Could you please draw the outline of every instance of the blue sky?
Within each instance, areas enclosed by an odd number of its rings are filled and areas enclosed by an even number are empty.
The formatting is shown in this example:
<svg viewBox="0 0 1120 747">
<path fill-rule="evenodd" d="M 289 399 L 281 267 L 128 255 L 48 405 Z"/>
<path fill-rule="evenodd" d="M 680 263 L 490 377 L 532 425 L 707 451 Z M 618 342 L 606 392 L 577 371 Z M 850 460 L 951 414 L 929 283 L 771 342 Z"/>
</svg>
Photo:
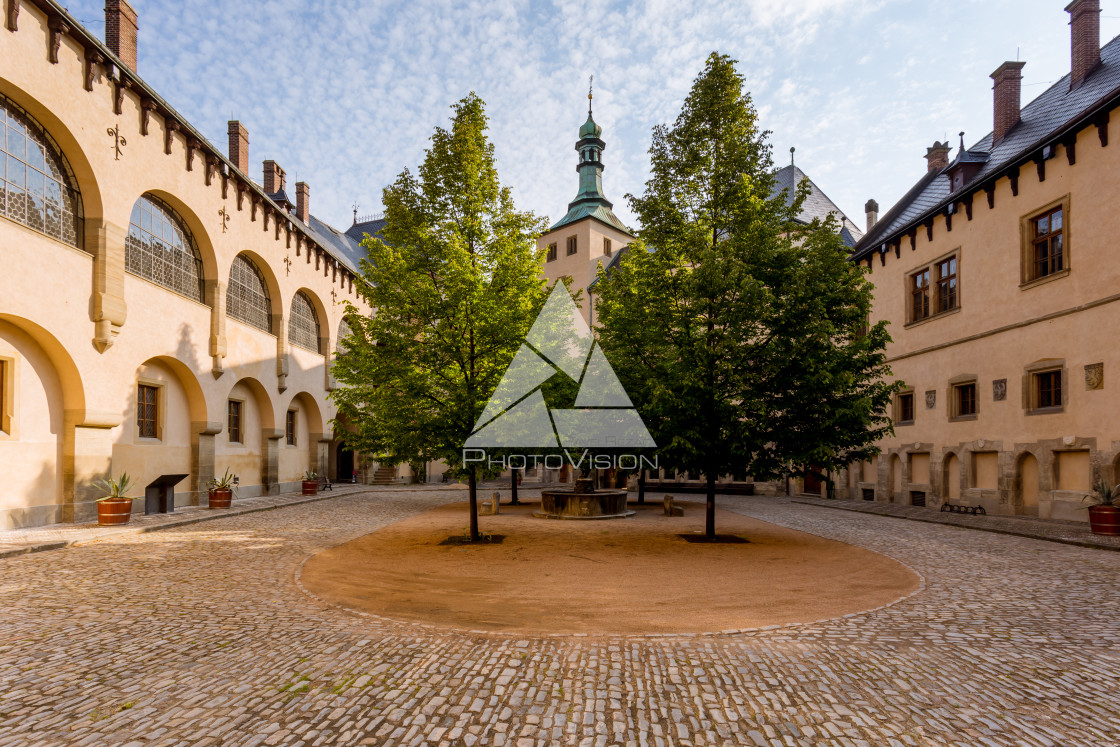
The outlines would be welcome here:
<svg viewBox="0 0 1120 747">
<path fill-rule="evenodd" d="M 518 206 L 558 220 L 577 191 L 575 138 L 586 111 L 587 77 L 595 74 L 595 117 L 604 129 L 605 190 L 623 221 L 634 225 L 624 194 L 642 192 L 647 175 L 650 132 L 655 123 L 672 123 L 708 52 L 717 50 L 737 58 L 765 127 L 771 131 L 776 163 L 788 164 L 790 146 L 797 146 L 797 163 L 860 226 L 869 196 L 886 210 L 925 172 L 924 150 L 938 138 L 957 143 L 961 129 L 970 145 L 992 129 L 991 74 L 1004 60 L 1024 59 L 1024 104 L 1068 71 L 1070 60 L 1067 0 L 766 0 L 545 2 L 537 0 L 296 1 L 131 0 L 139 13 L 139 73 L 218 147 L 225 149 L 227 119 L 240 118 L 250 132 L 251 175 L 260 180 L 261 160 L 272 158 L 287 170 L 290 184 L 303 179 L 311 185 L 312 212 L 339 227 L 350 225 L 352 204 L 363 214 L 380 211 L 381 190 L 405 167 L 417 167 L 435 124 L 446 124 L 450 105 L 473 89 L 487 102 L 502 181 L 512 187 Z M 70 0 L 69 11 L 99 35 L 103 34 L 103 0 Z M 1103 0 L 1102 41 L 1120 34 L 1120 0 Z"/>
</svg>

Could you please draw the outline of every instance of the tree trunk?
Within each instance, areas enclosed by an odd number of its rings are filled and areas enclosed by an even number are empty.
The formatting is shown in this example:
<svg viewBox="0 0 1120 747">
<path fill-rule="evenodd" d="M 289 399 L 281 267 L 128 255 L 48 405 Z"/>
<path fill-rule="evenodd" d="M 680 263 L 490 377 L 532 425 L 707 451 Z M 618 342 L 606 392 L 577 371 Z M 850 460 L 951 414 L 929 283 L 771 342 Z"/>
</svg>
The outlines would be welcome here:
<svg viewBox="0 0 1120 747">
<path fill-rule="evenodd" d="M 511 468 L 511 505 L 520 505 L 518 494 L 518 473 L 516 469 Z"/>
<path fill-rule="evenodd" d="M 637 502 L 640 506 L 645 504 L 645 477 L 646 471 L 643 469 L 639 471 L 638 480 L 638 497 Z"/>
<path fill-rule="evenodd" d="M 469 483 L 470 527 L 470 538 L 471 542 L 475 542 L 479 541 L 478 522 L 477 499 L 477 479 L 475 466 L 472 464 L 469 473 Z"/>
<path fill-rule="evenodd" d="M 716 535 L 715 530 L 715 479 L 714 471 L 710 470 L 706 476 L 707 490 L 706 515 L 706 529 L 705 534 L 708 539 L 714 539 Z"/>
</svg>

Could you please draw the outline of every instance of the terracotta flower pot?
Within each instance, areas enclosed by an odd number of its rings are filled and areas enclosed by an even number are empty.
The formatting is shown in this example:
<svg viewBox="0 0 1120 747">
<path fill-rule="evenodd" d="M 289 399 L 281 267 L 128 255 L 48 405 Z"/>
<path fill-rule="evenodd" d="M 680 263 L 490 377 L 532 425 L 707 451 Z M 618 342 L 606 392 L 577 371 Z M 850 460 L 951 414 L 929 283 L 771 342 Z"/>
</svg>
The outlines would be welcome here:
<svg viewBox="0 0 1120 747">
<path fill-rule="evenodd" d="M 1110 536 L 1120 536 L 1120 507 L 1105 505 L 1089 506 L 1089 514 L 1091 531 L 1095 534 Z"/>
<path fill-rule="evenodd" d="M 226 488 L 214 488 L 209 490 L 208 499 L 208 507 L 212 509 L 225 508 L 230 508 L 232 499 L 232 489 Z"/>
<path fill-rule="evenodd" d="M 131 516 L 132 500 L 128 498 L 101 500 L 97 502 L 98 526 L 110 526 L 127 524 Z"/>
<path fill-rule="evenodd" d="M 304 480 L 302 483 L 302 495 L 316 495 L 318 492 L 318 482 L 313 480 L 312 481 Z"/>
</svg>

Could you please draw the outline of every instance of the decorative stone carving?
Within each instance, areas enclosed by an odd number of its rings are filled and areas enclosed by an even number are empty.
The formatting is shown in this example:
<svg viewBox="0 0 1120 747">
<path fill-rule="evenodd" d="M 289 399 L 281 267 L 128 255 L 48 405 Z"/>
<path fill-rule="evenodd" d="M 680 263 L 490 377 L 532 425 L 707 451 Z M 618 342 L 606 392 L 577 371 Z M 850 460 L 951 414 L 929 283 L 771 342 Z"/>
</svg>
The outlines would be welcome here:
<svg viewBox="0 0 1120 747">
<path fill-rule="evenodd" d="M 50 38 L 49 36 L 48 59 L 53 64 L 57 64 L 59 60 L 58 55 L 63 36 L 69 31 L 69 27 L 61 17 L 54 17 L 49 21 Z"/>
<path fill-rule="evenodd" d="M 14 32 L 18 30 L 18 17 L 20 9 L 20 0 L 8 0 L 7 4 L 6 23 L 7 30 Z"/>
<path fill-rule="evenodd" d="M 1007 389 L 1007 379 L 999 379 L 992 382 L 993 388 L 993 401 L 1003 401 L 1006 399 Z"/>
<path fill-rule="evenodd" d="M 1103 362 L 1100 363 L 1088 364 L 1084 366 L 1085 378 L 1085 386 L 1086 390 L 1098 390 L 1103 389 Z"/>
<path fill-rule="evenodd" d="M 96 75 L 96 65 L 104 63 L 104 57 L 94 47 L 86 50 L 85 61 L 85 67 L 84 86 L 86 91 L 92 91 L 94 79 Z"/>
<path fill-rule="evenodd" d="M 165 154 L 170 155 L 172 151 L 173 134 L 180 129 L 180 125 L 174 120 L 169 118 L 165 118 Z"/>
<path fill-rule="evenodd" d="M 936 406 L 936 397 L 937 393 L 936 390 L 929 390 L 925 392 L 925 400 L 927 409 L 934 409 Z"/>
<path fill-rule="evenodd" d="M 141 135 L 147 136 L 151 113 L 157 106 L 154 100 L 148 99 L 144 99 L 141 104 L 140 115 L 141 113 L 140 126 Z"/>
</svg>

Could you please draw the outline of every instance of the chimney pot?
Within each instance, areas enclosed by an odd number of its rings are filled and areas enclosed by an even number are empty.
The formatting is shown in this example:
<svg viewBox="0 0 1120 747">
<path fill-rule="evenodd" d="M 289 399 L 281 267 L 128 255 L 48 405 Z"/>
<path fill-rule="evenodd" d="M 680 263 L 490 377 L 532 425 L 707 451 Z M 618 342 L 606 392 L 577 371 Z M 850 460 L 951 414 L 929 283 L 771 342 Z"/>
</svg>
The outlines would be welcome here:
<svg viewBox="0 0 1120 747">
<path fill-rule="evenodd" d="M 1070 86 L 1071 90 L 1077 88 L 1100 62 L 1100 0 L 1075 0 L 1064 8 L 1070 15 L 1071 37 L 1071 73 Z"/>
<path fill-rule="evenodd" d="M 939 171 L 947 167 L 949 163 L 949 154 L 951 151 L 948 141 L 942 142 L 935 141 L 932 147 L 928 148 L 926 156 L 927 162 L 927 172 Z"/>
<path fill-rule="evenodd" d="M 309 209 L 310 189 L 308 183 L 300 181 L 296 183 L 296 211 L 298 219 L 305 224 L 309 224 Z"/>
<path fill-rule="evenodd" d="M 878 220 L 879 206 L 876 200 L 870 198 L 865 205 L 866 223 L 867 232 L 870 232 Z"/>
<path fill-rule="evenodd" d="M 273 160 L 267 160 L 263 162 L 263 187 L 266 193 L 270 195 L 286 190 L 286 175 L 283 169 Z"/>
<path fill-rule="evenodd" d="M 1022 70 L 1026 63 L 1018 61 L 1009 61 L 1004 63 L 991 74 L 994 84 L 994 120 L 993 143 L 998 142 L 1020 121 L 1021 106 L 1020 105 Z"/>
<path fill-rule="evenodd" d="M 137 68 L 137 43 L 138 31 L 137 12 L 124 0 L 106 0 L 105 11 L 105 36 L 106 44 L 113 53 L 134 72 Z"/>
<path fill-rule="evenodd" d="M 232 120 L 228 122 L 229 156 L 235 167 L 244 174 L 248 174 L 249 166 L 249 160 L 248 153 L 249 141 L 247 129 L 237 120 Z"/>
</svg>

